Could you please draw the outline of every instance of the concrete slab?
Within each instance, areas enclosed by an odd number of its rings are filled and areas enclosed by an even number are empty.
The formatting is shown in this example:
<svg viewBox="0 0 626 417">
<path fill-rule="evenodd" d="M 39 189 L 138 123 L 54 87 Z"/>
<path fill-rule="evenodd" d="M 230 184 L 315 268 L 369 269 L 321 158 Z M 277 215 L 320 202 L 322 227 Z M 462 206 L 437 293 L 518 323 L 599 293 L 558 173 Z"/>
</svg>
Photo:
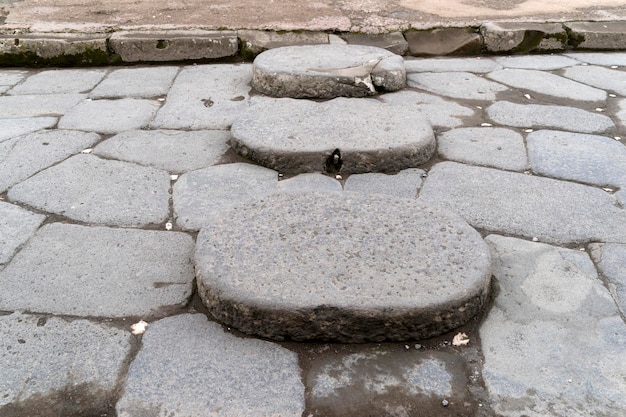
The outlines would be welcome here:
<svg viewBox="0 0 626 417">
<path fill-rule="evenodd" d="M 344 190 L 348 192 L 358 192 L 368 194 L 374 193 L 381 194 L 390 195 L 395 197 L 412 199 L 416 197 L 417 191 L 421 188 L 425 171 L 420 169 L 410 168 L 399 172 L 393 175 L 389 175 L 380 173 L 370 173 L 350 175 L 345 182 Z"/>
<path fill-rule="evenodd" d="M 50 128 L 57 124 L 57 117 L 25 117 L 23 118 L 16 118 L 0 119 L 0 142 L 26 134 L 40 130 Z"/>
<path fill-rule="evenodd" d="M 599 271 L 607 282 L 607 286 L 617 305 L 622 315 L 626 315 L 626 245 L 621 244 L 603 243 L 593 243 L 589 245 L 591 257 L 597 266 Z"/>
<path fill-rule="evenodd" d="M 4 264 L 10 261 L 14 254 L 34 233 L 45 219 L 44 215 L 33 213 L 18 206 L 0 201 L 0 218 L 2 218 L 2 222 L 0 222 L 0 265 Z"/>
<path fill-rule="evenodd" d="M 99 83 L 108 71 L 105 69 L 60 69 L 58 70 L 49 70 L 37 73 L 30 76 L 23 82 L 9 90 L 7 94 L 12 95 L 35 95 L 58 94 L 72 94 L 87 93 Z"/>
<path fill-rule="evenodd" d="M 460 99 L 491 101 L 496 100 L 496 93 L 509 90 L 509 88 L 501 84 L 487 80 L 483 78 L 467 72 L 440 72 L 436 73 L 413 73 L 407 75 L 407 82 L 409 86 L 445 96 Z"/>
<path fill-rule="evenodd" d="M 47 95 L 43 101 L 41 95 L 0 96 L 0 119 L 13 119 L 17 118 L 58 116 L 62 115 L 85 99 L 87 95 L 79 94 L 60 94 L 58 95 Z"/>
<path fill-rule="evenodd" d="M 109 73 L 107 77 L 90 92 L 89 97 L 93 99 L 108 98 L 146 98 L 161 97 L 166 95 L 173 81 L 179 70 L 179 67 L 169 66 L 163 67 L 133 68 L 127 68 L 115 70 Z"/>
</svg>

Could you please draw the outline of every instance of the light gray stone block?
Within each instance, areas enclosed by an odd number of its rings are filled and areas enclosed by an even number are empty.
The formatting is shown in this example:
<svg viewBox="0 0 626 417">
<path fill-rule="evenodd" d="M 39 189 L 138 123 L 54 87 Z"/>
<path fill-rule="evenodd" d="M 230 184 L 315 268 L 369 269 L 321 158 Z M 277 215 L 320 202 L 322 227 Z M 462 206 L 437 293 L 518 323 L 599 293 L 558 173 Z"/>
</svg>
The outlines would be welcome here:
<svg viewBox="0 0 626 417">
<path fill-rule="evenodd" d="M 480 35 L 471 28 L 437 28 L 432 30 L 410 31 L 405 31 L 404 34 L 409 46 L 410 54 L 416 56 L 424 56 L 435 55 L 439 56 L 446 55 L 474 55 L 479 54 L 482 46 Z"/>
<path fill-rule="evenodd" d="M 111 317 L 146 316 L 162 313 L 162 309 L 183 306 L 191 296 L 194 274 L 191 259 L 194 244 L 191 237 L 183 233 L 84 226 L 54 223 L 43 227 L 30 239 L 26 245 L 0 273 L 0 309 L 7 311 L 22 310 L 45 313 L 79 316 Z"/>
<path fill-rule="evenodd" d="M 152 168 L 138 166 L 130 163 L 101 159 L 91 155 L 76 155 L 61 163 L 45 170 L 11 188 L 8 194 L 10 199 L 21 202 L 42 210 L 84 222 L 107 225 L 128 226 L 141 226 L 165 222 L 169 213 L 168 203 L 170 178 L 166 172 Z"/>
<path fill-rule="evenodd" d="M 31 117 L 29 118 L 0 119 L 0 142 L 25 134 L 53 127 L 57 122 L 57 117 Z"/>
<path fill-rule="evenodd" d="M 408 43 L 401 32 L 393 32 L 389 33 L 376 34 L 354 33 L 349 33 L 340 36 L 349 44 L 371 46 L 385 49 L 397 55 L 405 55 L 408 51 L 409 48 Z"/>
<path fill-rule="evenodd" d="M 487 80 L 467 72 L 441 72 L 437 73 L 413 73 L 407 75 L 407 82 L 410 87 L 422 89 L 437 94 L 459 99 L 480 100 L 486 100 L 491 101 L 496 99 L 496 93 L 508 90 L 509 88 L 501 84 Z"/>
<path fill-rule="evenodd" d="M 572 53 L 564 54 L 568 57 L 576 60 L 580 62 L 587 63 L 595 65 L 610 66 L 626 66 L 626 52 L 608 52 L 604 53 L 594 52 L 590 52 L 586 53 L 582 52 L 576 52 Z"/>
<path fill-rule="evenodd" d="M 592 243 L 589 246 L 591 256 L 598 267 L 599 271 L 604 277 L 608 284 L 607 286 L 617 305 L 623 316 L 626 315 L 626 245 L 622 244 L 602 243 Z"/>
<path fill-rule="evenodd" d="M 218 324 L 207 321 L 206 316 L 186 314 L 163 319 L 151 324 L 142 338 L 142 347 L 130 368 L 122 396 L 116 407 L 117 415 L 121 417 L 138 417 L 163 413 L 171 417 L 200 416 L 217 416 L 232 417 L 247 416 L 270 417 L 300 417 L 304 411 L 304 387 L 301 381 L 297 355 L 278 345 L 261 340 L 239 338 L 224 331 Z"/>
<path fill-rule="evenodd" d="M 329 44 L 329 34 L 322 32 L 307 31 L 299 32 L 283 32 L 255 30 L 238 30 L 237 34 L 242 43 L 242 54 L 246 59 L 248 54 L 255 56 L 264 51 L 270 49 L 289 46 L 304 45 L 308 45 Z"/>
<path fill-rule="evenodd" d="M 0 201 L 0 217 L 3 221 L 0 221 L 0 265 L 8 262 L 12 257 L 18 248 L 28 240 L 45 219 L 44 215 L 32 213 L 18 206 Z"/>
<path fill-rule="evenodd" d="M 0 92 L 5 92 L 16 84 L 20 82 L 28 75 L 28 71 L 20 70 L 10 70 L 2 69 L 0 72 Z"/>
<path fill-rule="evenodd" d="M 566 68 L 563 73 L 564 76 L 585 84 L 613 92 L 621 96 L 626 96 L 626 72 L 597 66 L 576 66 L 574 67 Z"/>
<path fill-rule="evenodd" d="M 401 171 L 394 175 L 390 175 L 379 173 L 373 173 L 357 174 L 349 176 L 345 183 L 344 190 L 348 192 L 357 192 L 369 194 L 373 193 L 389 195 L 396 197 L 412 199 L 416 197 L 417 191 L 421 188 L 425 171 L 418 169 L 412 168 Z"/>
<path fill-rule="evenodd" d="M 594 241 L 608 241 L 626 243 L 626 212 L 615 205 L 613 197 L 600 189 L 573 183 L 479 167 L 472 167 L 452 162 L 442 162 L 432 168 L 421 190 L 419 199 L 431 204 L 440 205 L 457 212 L 474 227 L 490 232 L 537 238 L 542 241 L 559 244 L 580 243 Z"/>
<path fill-rule="evenodd" d="M 30 63 L 40 64 L 52 61 L 77 65 L 102 65 L 108 63 L 107 34 L 62 33 L 27 33 L 4 34 L 0 36 L 0 55 L 32 56 Z M 27 58 L 23 63 L 29 63 Z"/>
<path fill-rule="evenodd" d="M 563 24 L 569 29 L 570 44 L 573 44 L 576 49 L 622 50 L 626 42 L 626 22 L 622 21 L 613 21 L 611 22 L 567 22 Z"/>
<path fill-rule="evenodd" d="M 534 70 L 551 71 L 580 64 L 576 60 L 563 55 L 523 55 L 521 56 L 509 56 L 493 58 L 498 64 L 506 68 L 514 68 Z"/>
<path fill-rule="evenodd" d="M 107 72 L 107 69 L 59 69 L 57 70 L 47 70 L 31 75 L 23 82 L 9 90 L 8 95 L 37 95 L 60 94 L 71 94 L 88 93 L 100 82 Z M 46 100 L 46 97 L 40 97 L 40 100 Z"/>
<path fill-rule="evenodd" d="M 179 69 L 173 66 L 169 67 L 129 68 L 121 69 L 112 71 L 88 96 L 95 99 L 104 98 L 149 98 L 166 95 Z"/>
<path fill-rule="evenodd" d="M 501 65 L 489 58 L 477 57 L 472 58 L 405 58 L 405 65 L 407 74 L 421 72 L 459 72 L 482 73 L 487 73 L 496 70 L 501 69 Z"/>
<path fill-rule="evenodd" d="M 0 119 L 26 118 L 31 117 L 45 116 L 45 117 L 62 115 L 85 99 L 87 95 L 79 94 L 60 94 L 56 95 L 44 95 L 46 96 L 37 95 L 0 96 Z"/>
<path fill-rule="evenodd" d="M 482 36 L 485 49 L 490 52 L 496 52 L 500 53 L 507 52 L 519 53 L 555 51 L 564 51 L 567 47 L 567 34 L 562 24 L 558 23 L 502 22 L 486 22 L 480 26 L 480 32 Z"/>
<path fill-rule="evenodd" d="M 280 191 L 298 192 L 311 191 L 338 192 L 343 190 L 341 183 L 335 179 L 328 176 L 317 173 L 305 173 L 278 182 L 277 186 L 277 190 Z"/>
</svg>

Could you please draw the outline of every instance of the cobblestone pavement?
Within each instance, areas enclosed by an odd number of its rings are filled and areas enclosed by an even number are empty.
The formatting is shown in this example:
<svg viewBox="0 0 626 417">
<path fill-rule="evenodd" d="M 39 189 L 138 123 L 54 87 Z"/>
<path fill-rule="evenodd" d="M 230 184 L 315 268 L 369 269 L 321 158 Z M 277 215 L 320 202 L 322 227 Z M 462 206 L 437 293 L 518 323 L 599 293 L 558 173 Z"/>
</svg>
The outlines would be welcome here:
<svg viewBox="0 0 626 417">
<path fill-rule="evenodd" d="M 409 87 L 373 98 L 394 107 L 417 107 L 433 126 L 437 142 L 436 156 L 423 166 L 390 173 L 370 173 L 338 176 L 313 173 L 290 175 L 252 164 L 237 155 L 229 146 L 231 124 L 255 101 L 267 100 L 251 90 L 251 64 L 124 67 L 54 70 L 0 69 L 0 416 L 420 416 L 618 416 L 626 413 L 626 53 L 577 53 L 573 54 L 478 58 L 405 59 Z M 493 265 L 492 298 L 484 312 L 459 329 L 435 338 L 404 343 L 359 344 L 278 342 L 247 336 L 211 320 L 197 295 L 193 256 L 198 231 L 231 206 L 280 191 L 305 189 L 328 193 L 382 193 L 447 207 L 477 229 L 490 247 Z"/>
</svg>

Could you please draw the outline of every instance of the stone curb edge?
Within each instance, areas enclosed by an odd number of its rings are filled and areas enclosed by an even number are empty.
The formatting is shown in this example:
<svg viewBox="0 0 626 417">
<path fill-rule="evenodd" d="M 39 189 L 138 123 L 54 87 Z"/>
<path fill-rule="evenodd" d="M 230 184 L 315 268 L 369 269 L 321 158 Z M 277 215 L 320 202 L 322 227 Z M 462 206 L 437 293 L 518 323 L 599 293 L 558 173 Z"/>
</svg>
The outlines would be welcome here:
<svg viewBox="0 0 626 417">
<path fill-rule="evenodd" d="M 183 30 L 123 31 L 109 33 L 80 34 L 76 33 L 0 33 L 0 67 L 21 66 L 91 66 L 133 63 L 198 62 L 218 60 L 251 61 L 256 55 L 265 50 L 282 46 L 342 43 L 377 46 L 387 49 L 399 55 L 418 56 L 467 56 L 489 54 L 545 53 L 584 50 L 609 51 L 626 50 L 626 21 L 599 22 L 531 23 L 515 22 L 487 22 L 477 27 L 447 27 L 424 30 L 411 30 L 381 34 L 337 33 L 297 31 L 225 30 L 219 31 L 195 29 Z"/>
</svg>

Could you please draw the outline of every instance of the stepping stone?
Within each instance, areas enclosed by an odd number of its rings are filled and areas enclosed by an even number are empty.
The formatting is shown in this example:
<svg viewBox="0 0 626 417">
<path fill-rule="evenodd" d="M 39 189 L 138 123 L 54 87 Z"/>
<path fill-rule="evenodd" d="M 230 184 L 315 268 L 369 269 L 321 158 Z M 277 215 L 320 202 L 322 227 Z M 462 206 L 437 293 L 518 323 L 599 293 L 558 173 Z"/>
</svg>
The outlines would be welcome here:
<svg viewBox="0 0 626 417">
<path fill-rule="evenodd" d="M 406 86 L 406 73 L 402 57 L 384 49 L 370 46 L 329 44 L 325 45 L 292 46 L 272 49 L 259 54 L 254 61 L 252 83 L 254 89 L 264 94 L 275 97 L 310 98 L 363 97 L 376 94 L 377 90 L 388 91 L 396 91 Z"/>
<path fill-rule="evenodd" d="M 244 332 L 280 340 L 287 338 L 298 340 L 321 339 L 352 343 L 389 340 L 396 341 L 426 338 L 441 334 L 461 325 L 480 311 L 486 299 L 491 274 L 489 250 L 479 234 L 454 214 L 412 200 L 383 195 L 352 193 L 312 193 L 277 193 L 220 213 L 212 224 L 202 229 L 198 237 L 195 256 L 199 294 L 211 313 L 219 320 Z"/>
<path fill-rule="evenodd" d="M 418 166 L 429 160 L 436 148 L 436 142 L 431 125 L 420 112 L 417 106 L 407 107 L 390 105 L 371 100 L 340 98 L 325 102 L 289 99 L 266 99 L 259 100 L 242 116 L 232 126 L 233 139 L 230 144 L 237 153 L 269 168 L 288 173 L 321 172 L 359 173 L 377 171 L 397 171 Z"/>
</svg>

